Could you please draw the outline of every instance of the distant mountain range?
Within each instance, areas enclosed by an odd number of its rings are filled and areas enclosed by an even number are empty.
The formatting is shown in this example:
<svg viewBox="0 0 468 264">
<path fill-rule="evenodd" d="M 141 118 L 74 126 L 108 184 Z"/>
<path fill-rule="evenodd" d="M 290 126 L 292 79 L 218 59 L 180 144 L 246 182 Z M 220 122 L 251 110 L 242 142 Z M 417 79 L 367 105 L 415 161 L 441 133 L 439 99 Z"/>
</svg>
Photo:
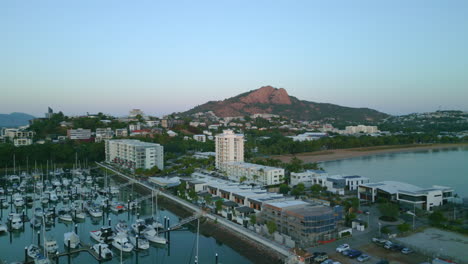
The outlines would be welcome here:
<svg viewBox="0 0 468 264">
<path fill-rule="evenodd" d="M 29 124 L 29 120 L 34 119 L 35 117 L 31 115 L 23 113 L 13 112 L 15 113 L 7 114 L 0 114 L 0 127 L 15 127 L 27 125 Z"/>
<path fill-rule="evenodd" d="M 285 89 L 281 88 L 280 89 L 269 86 L 265 86 L 255 90 L 251 91 L 220 101 L 211 101 L 183 113 L 187 115 L 202 112 L 212 111 L 219 117 L 227 117 L 246 116 L 254 114 L 274 114 L 298 120 L 322 120 L 326 118 L 333 118 L 340 121 L 366 122 L 372 122 L 382 120 L 390 115 L 368 108 L 357 108 L 347 107 L 326 103 L 319 103 L 301 100 L 289 95 Z"/>
</svg>

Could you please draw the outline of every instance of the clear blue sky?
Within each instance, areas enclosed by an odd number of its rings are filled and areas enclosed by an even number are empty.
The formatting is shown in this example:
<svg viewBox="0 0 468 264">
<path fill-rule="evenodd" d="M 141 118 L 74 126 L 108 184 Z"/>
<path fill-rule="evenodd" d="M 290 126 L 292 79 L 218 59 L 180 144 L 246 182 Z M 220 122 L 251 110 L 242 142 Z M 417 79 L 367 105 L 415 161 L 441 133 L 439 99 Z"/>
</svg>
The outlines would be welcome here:
<svg viewBox="0 0 468 264">
<path fill-rule="evenodd" d="M 209 100 L 218 100 L 266 85 L 285 88 L 289 93 L 301 99 L 359 107 L 369 107 L 393 114 L 449 109 L 468 110 L 468 1 L 435 0 L 353 1 L 294 1 L 219 0 L 211 1 L 119 1 L 115 0 L 45 1 L 26 1 L 6 0 L 0 2 L 0 113 L 20 111 L 42 116 L 48 105 L 69 115 L 100 111 L 118 115 L 125 115 L 130 108 L 140 108 L 147 113 L 156 115 L 185 110 Z"/>
</svg>

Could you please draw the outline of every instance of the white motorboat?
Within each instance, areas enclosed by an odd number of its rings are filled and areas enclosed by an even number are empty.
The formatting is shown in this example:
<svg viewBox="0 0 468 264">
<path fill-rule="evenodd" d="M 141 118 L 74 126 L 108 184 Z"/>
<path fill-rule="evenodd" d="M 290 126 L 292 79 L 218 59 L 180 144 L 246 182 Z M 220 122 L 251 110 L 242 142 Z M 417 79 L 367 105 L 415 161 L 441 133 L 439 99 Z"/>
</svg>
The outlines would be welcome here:
<svg viewBox="0 0 468 264">
<path fill-rule="evenodd" d="M 58 197 L 56 193 L 55 192 L 51 192 L 49 196 L 49 200 L 52 202 L 56 202 L 58 201 Z"/>
<path fill-rule="evenodd" d="M 40 248 L 36 245 L 34 244 L 32 244 L 27 247 L 27 254 L 30 258 L 35 259 L 39 257 L 41 253 L 41 252 Z"/>
<path fill-rule="evenodd" d="M 64 187 L 68 187 L 70 185 L 70 181 L 66 178 L 62 179 L 62 184 Z"/>
<path fill-rule="evenodd" d="M 40 254 L 34 261 L 34 264 L 51 264 L 51 261 L 46 257 Z"/>
<path fill-rule="evenodd" d="M 44 212 L 42 208 L 38 207 L 34 209 L 34 216 L 40 218 L 42 218 L 44 214 Z"/>
<path fill-rule="evenodd" d="M 0 222 L 0 234 L 8 232 L 8 229 L 6 225 Z"/>
<path fill-rule="evenodd" d="M 162 224 L 158 221 L 151 217 L 152 218 L 149 218 L 145 219 L 145 223 L 147 227 L 156 229 L 161 228 L 163 228 L 163 224 Z"/>
<path fill-rule="evenodd" d="M 23 226 L 23 222 L 20 216 L 19 215 L 15 215 L 15 217 L 14 215 L 11 221 L 11 228 L 15 230 L 18 230 L 22 228 Z"/>
<path fill-rule="evenodd" d="M 13 202 L 16 207 L 23 207 L 25 203 L 23 197 L 19 194 L 15 194 L 13 197 Z"/>
<path fill-rule="evenodd" d="M 122 220 L 118 220 L 120 221 L 116 224 L 115 229 L 117 233 L 128 233 L 129 229 L 128 225 L 127 225 L 126 221 Z"/>
<path fill-rule="evenodd" d="M 94 245 L 93 244 L 92 248 L 97 254 L 101 259 L 112 259 L 113 255 L 113 252 L 110 250 L 108 245 L 104 243 L 99 243 Z"/>
<path fill-rule="evenodd" d="M 141 219 L 137 219 L 136 222 L 131 225 L 132 230 L 137 234 L 138 234 L 144 231 L 147 227 L 145 221 L 146 220 Z"/>
<path fill-rule="evenodd" d="M 118 250 L 124 252 L 131 252 L 134 248 L 134 247 L 131 243 L 127 237 L 127 235 L 123 233 L 118 233 L 114 238 L 114 239 L 112 242 L 112 246 Z"/>
<path fill-rule="evenodd" d="M 138 235 L 134 236 L 130 236 L 129 239 L 132 244 L 137 249 L 139 249 L 144 250 L 149 249 L 150 245 L 148 240 L 144 237 L 138 237 Z M 138 243 L 137 240 L 137 236 L 138 238 Z"/>
<path fill-rule="evenodd" d="M 42 223 L 42 218 L 34 217 L 35 218 L 31 219 L 30 223 L 31 227 L 36 228 L 37 228 L 41 227 Z"/>
<path fill-rule="evenodd" d="M 93 182 L 93 180 L 91 176 L 87 176 L 86 179 L 85 183 L 91 185 Z"/>
<path fill-rule="evenodd" d="M 80 239 L 78 235 L 74 232 L 69 232 L 64 234 L 64 245 L 68 247 L 69 240 L 70 242 L 70 248 L 74 249 L 78 247 L 80 243 Z"/>
<path fill-rule="evenodd" d="M 89 213 L 92 217 L 97 218 L 102 217 L 103 215 L 103 211 L 101 209 L 97 208 L 91 208 L 90 210 L 89 208 Z"/>
<path fill-rule="evenodd" d="M 47 253 L 51 254 L 55 254 L 58 250 L 58 248 L 57 241 L 55 240 L 46 240 L 45 243 L 45 248 L 47 252 Z"/>
<path fill-rule="evenodd" d="M 148 240 L 148 241 L 159 244 L 166 244 L 167 242 L 167 240 L 163 237 L 159 236 L 157 231 L 155 229 L 151 228 L 148 229 L 143 232 L 144 237 Z"/>
<path fill-rule="evenodd" d="M 64 214 L 60 214 L 58 218 L 59 218 L 59 220 L 67 222 L 72 222 L 73 220 L 72 216 L 68 213 L 62 213 Z"/>
<path fill-rule="evenodd" d="M 90 231 L 90 236 L 95 240 L 101 243 L 107 243 L 111 242 L 114 238 L 114 234 L 111 227 L 101 227 L 101 229 L 100 230 Z"/>
</svg>

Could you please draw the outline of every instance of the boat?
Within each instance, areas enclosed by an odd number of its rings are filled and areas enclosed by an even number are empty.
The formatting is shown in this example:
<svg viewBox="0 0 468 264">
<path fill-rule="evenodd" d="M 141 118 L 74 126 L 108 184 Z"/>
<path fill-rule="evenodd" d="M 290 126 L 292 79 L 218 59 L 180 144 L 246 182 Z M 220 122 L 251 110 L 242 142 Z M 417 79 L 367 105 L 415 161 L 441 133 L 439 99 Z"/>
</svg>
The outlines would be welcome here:
<svg viewBox="0 0 468 264">
<path fill-rule="evenodd" d="M 85 183 L 90 185 L 94 182 L 93 181 L 91 176 L 87 176 L 85 182 Z"/>
<path fill-rule="evenodd" d="M 14 215 L 11 221 L 11 228 L 15 230 L 18 230 L 22 228 L 23 226 L 23 222 L 20 215 L 16 214 L 15 213 L 15 217 Z"/>
<path fill-rule="evenodd" d="M 51 261 L 46 257 L 41 254 L 39 254 L 39 256 L 34 260 L 34 264 L 51 264 Z"/>
<path fill-rule="evenodd" d="M 19 194 L 15 194 L 13 197 L 13 202 L 16 207 L 23 207 L 25 203 L 23 197 Z"/>
<path fill-rule="evenodd" d="M 34 209 L 34 216 L 40 218 L 42 218 L 44 216 L 44 212 L 42 208 L 38 207 Z"/>
<path fill-rule="evenodd" d="M 57 242 L 56 240 L 46 240 L 45 243 L 45 248 L 48 254 L 54 254 L 58 251 L 58 247 Z"/>
<path fill-rule="evenodd" d="M 49 200 L 52 202 L 56 202 L 58 201 L 58 197 L 56 193 L 54 192 L 50 192 L 49 195 Z"/>
<path fill-rule="evenodd" d="M 0 234 L 8 232 L 8 229 L 6 225 L 0 222 Z"/>
<path fill-rule="evenodd" d="M 64 214 L 60 214 L 58 218 L 59 218 L 59 220 L 67 222 L 72 222 L 73 220 L 72 216 L 68 213 L 62 213 Z"/>
<path fill-rule="evenodd" d="M 36 228 L 37 228 L 41 227 L 42 223 L 42 218 L 34 217 L 30 222 L 31 227 L 35 229 Z"/>
<path fill-rule="evenodd" d="M 64 234 L 64 243 L 67 248 L 68 246 L 69 240 L 70 242 L 70 248 L 74 249 L 77 248 L 80 243 L 80 239 L 78 235 L 74 232 L 68 232 Z"/>
<path fill-rule="evenodd" d="M 36 245 L 34 244 L 32 244 L 27 247 L 27 254 L 30 258 L 34 259 L 38 258 L 41 253 L 41 252 L 40 248 Z"/>
<path fill-rule="evenodd" d="M 148 229 L 143 232 L 144 237 L 148 240 L 148 241 L 159 244 L 167 244 L 167 240 L 163 237 L 159 236 L 157 231 L 155 229 L 151 228 Z"/>
<path fill-rule="evenodd" d="M 129 240 L 126 234 L 122 233 L 118 233 L 114 238 L 114 239 L 112 242 L 112 246 L 118 250 L 124 252 L 131 252 L 134 248 L 134 247 Z"/>
<path fill-rule="evenodd" d="M 144 237 L 138 237 L 138 235 L 134 236 L 130 236 L 129 239 L 132 244 L 137 249 L 139 249 L 144 250 L 149 249 L 150 245 L 148 240 Z M 138 238 L 138 244 L 137 241 L 137 236 Z"/>
<path fill-rule="evenodd" d="M 94 245 L 93 244 L 92 248 L 97 254 L 101 259 L 112 259 L 113 255 L 113 252 L 110 250 L 108 245 L 103 243 L 99 243 Z"/>
<path fill-rule="evenodd" d="M 129 229 L 128 225 L 127 225 L 126 221 L 122 220 L 118 220 L 120 221 L 116 224 L 115 229 L 117 233 L 128 233 Z"/>
<path fill-rule="evenodd" d="M 62 184 L 64 187 L 68 187 L 70 185 L 70 181 L 66 178 L 62 179 Z"/>
<path fill-rule="evenodd" d="M 136 222 L 131 225 L 132 230 L 136 233 L 134 234 L 138 234 L 146 229 L 147 229 L 147 227 L 145 223 L 145 220 L 141 219 L 137 219 Z"/>
<path fill-rule="evenodd" d="M 163 228 L 163 224 L 162 224 L 158 221 L 151 217 L 152 218 L 146 218 L 145 221 L 146 226 L 152 228 L 156 229 Z"/>
<path fill-rule="evenodd" d="M 107 227 L 101 227 L 101 229 L 100 230 L 90 231 L 90 236 L 95 240 L 101 243 L 107 243 L 111 242 L 114 238 L 114 234 L 111 227 L 109 226 L 105 226 Z"/>
<path fill-rule="evenodd" d="M 89 213 L 92 217 L 97 218 L 102 217 L 103 215 L 103 211 L 101 209 L 97 208 L 91 208 L 90 210 L 89 208 Z"/>
</svg>

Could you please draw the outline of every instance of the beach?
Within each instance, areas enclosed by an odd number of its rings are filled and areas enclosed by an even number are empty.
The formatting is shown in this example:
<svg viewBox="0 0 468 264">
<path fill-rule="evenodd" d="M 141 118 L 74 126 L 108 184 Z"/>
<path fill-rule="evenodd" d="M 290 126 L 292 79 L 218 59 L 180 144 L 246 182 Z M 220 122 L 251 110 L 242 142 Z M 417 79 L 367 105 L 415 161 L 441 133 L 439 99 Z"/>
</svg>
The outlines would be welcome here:
<svg viewBox="0 0 468 264">
<path fill-rule="evenodd" d="M 338 160 L 347 159 L 358 157 L 367 156 L 390 153 L 395 153 L 416 151 L 420 150 L 443 149 L 459 147 L 468 146 L 468 143 L 457 143 L 455 144 L 423 144 L 401 145 L 380 146 L 372 147 L 359 148 L 341 149 L 327 150 L 312 152 L 294 154 L 280 155 L 271 156 L 271 158 L 280 160 L 284 162 L 288 162 L 294 157 L 296 157 L 307 163 L 312 162 L 321 162 Z"/>
</svg>

